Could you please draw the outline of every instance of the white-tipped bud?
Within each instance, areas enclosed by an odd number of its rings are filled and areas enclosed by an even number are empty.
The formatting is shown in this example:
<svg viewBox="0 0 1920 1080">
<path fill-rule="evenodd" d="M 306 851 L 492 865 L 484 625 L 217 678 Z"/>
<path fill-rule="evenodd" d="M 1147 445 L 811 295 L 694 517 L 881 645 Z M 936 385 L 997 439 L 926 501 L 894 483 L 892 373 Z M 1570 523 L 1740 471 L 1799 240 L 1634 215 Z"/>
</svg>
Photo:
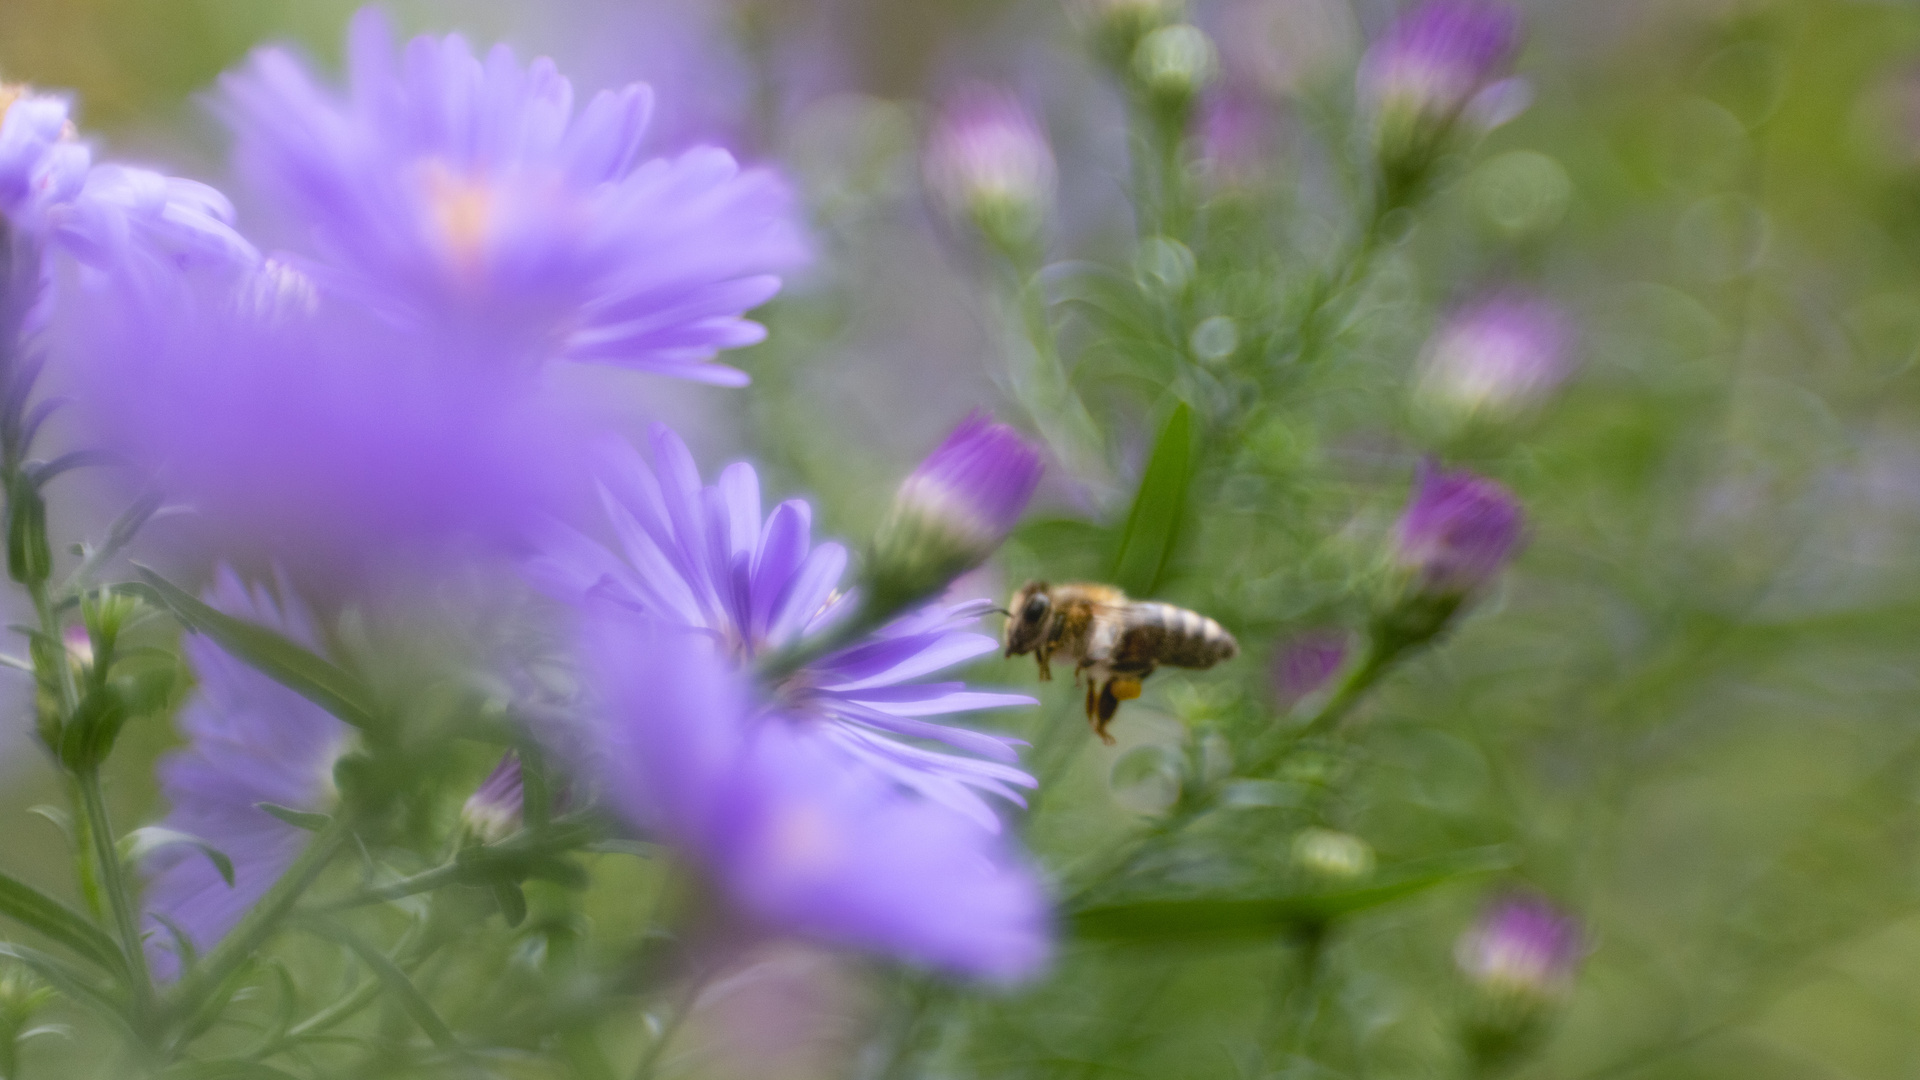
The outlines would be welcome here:
<svg viewBox="0 0 1920 1080">
<path fill-rule="evenodd" d="M 1217 49 L 1205 32 L 1190 24 L 1180 23 L 1156 29 L 1140 41 L 1133 58 L 1134 74 L 1145 91 L 1153 97 L 1174 102 L 1188 102 L 1210 83 L 1218 72 L 1219 60 Z"/>
<path fill-rule="evenodd" d="M 1375 864 L 1374 851 L 1363 839 L 1348 833 L 1310 826 L 1296 834 L 1291 848 L 1294 863 L 1315 877 L 1331 882 L 1342 883 L 1353 882 L 1371 875 Z"/>
<path fill-rule="evenodd" d="M 1053 200 L 1056 177 L 1054 156 L 1036 119 L 1015 97 L 997 89 L 975 83 L 960 90 L 943 109 L 928 140 L 922 165 L 928 190 L 950 215 L 971 223 L 997 242 L 1012 245 L 1027 244 L 1037 233 Z"/>
</svg>

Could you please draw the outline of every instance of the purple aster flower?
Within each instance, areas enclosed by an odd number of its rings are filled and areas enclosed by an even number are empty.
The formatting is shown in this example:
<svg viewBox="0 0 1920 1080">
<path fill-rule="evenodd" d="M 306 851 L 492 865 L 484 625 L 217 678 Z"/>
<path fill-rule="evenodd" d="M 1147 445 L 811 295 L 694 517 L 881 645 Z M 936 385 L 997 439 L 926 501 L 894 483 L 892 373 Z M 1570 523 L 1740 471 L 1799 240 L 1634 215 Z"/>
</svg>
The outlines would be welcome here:
<svg viewBox="0 0 1920 1080">
<path fill-rule="evenodd" d="M 1426 346 L 1420 385 L 1422 396 L 1430 404 L 1456 416 L 1467 417 L 1479 413 L 1508 417 L 1541 403 L 1570 372 L 1573 335 L 1571 322 L 1564 310 L 1548 299 L 1508 290 L 1478 300 L 1450 315 Z"/>
<path fill-rule="evenodd" d="M 923 170 L 927 188 L 946 213 L 971 223 L 997 242 L 1018 244 L 1030 241 L 1037 232 L 1055 196 L 1056 167 L 1051 148 L 1037 120 L 1016 97 L 994 87 L 976 83 L 964 86 L 944 104 L 924 149 Z"/>
<path fill-rule="evenodd" d="M 651 98 L 644 85 L 599 93 L 576 115 L 571 85 L 543 58 L 523 67 L 504 45 L 478 58 L 460 36 L 414 38 L 395 62 L 387 21 L 371 9 L 354 17 L 348 39 L 348 91 L 342 96 L 322 87 L 285 50 L 267 49 L 225 80 L 224 110 L 237 134 L 239 163 L 288 220 L 302 229 L 307 272 L 322 286 L 525 367 L 553 357 L 603 362 L 708 382 L 739 386 L 744 375 L 706 362 L 718 351 L 758 342 L 765 332 L 741 316 L 776 293 L 781 271 L 803 261 L 804 245 L 787 186 L 770 172 L 741 169 L 725 151 L 703 146 L 669 159 L 639 159 Z"/>
<path fill-rule="evenodd" d="M 1417 475 L 1413 495 L 1397 526 L 1395 560 L 1412 575 L 1417 594 L 1436 597 L 1459 597 L 1485 588 L 1517 552 L 1523 534 L 1523 512 L 1516 498 L 1502 485 L 1465 471 L 1447 472 L 1423 461 Z"/>
<path fill-rule="evenodd" d="M 0 84 L 0 213 L 12 227 L 32 235 L 43 235 L 52 230 L 50 215 L 54 208 L 72 202 L 84 183 L 92 159 L 89 149 L 76 138 L 67 98 L 37 93 L 17 84 Z"/>
<path fill-rule="evenodd" d="M 466 544 L 510 544 L 524 526 L 554 510 L 577 466 L 572 423 L 534 372 L 505 372 L 475 361 L 471 349 L 423 347 L 417 335 L 324 297 L 297 271 L 270 261 L 232 286 L 157 267 L 126 266 L 80 298 L 70 376 L 91 423 L 90 439 L 153 473 L 161 489 L 198 509 L 216 543 L 230 549 L 266 548 L 300 568 L 356 573 Z"/>
<path fill-rule="evenodd" d="M 1037 450 L 1008 425 L 995 423 L 982 411 L 969 415 L 903 482 L 877 535 L 869 575 L 870 600 L 898 606 L 924 599 L 988 558 L 1017 523 L 1044 470 Z"/>
<path fill-rule="evenodd" d="M 1000 840 L 947 808 L 901 789 L 893 774 L 847 756 L 815 719 L 762 699 L 716 637 L 653 623 L 618 604 L 593 604 L 587 616 L 584 655 L 598 699 L 595 771 L 617 810 L 641 828 L 677 847 L 706 873 L 739 916 L 759 929 L 887 954 L 906 961 L 975 977 L 1009 982 L 1032 974 L 1045 962 L 1048 946 L 1046 903 L 1036 880 Z"/>
<path fill-rule="evenodd" d="M 179 713 L 177 724 L 188 745 L 164 757 L 157 768 L 161 792 L 171 809 L 163 826 L 209 844 L 231 858 L 235 880 L 230 888 L 210 860 L 184 843 L 162 848 L 145 863 L 149 961 L 158 977 L 172 979 L 182 966 L 173 943 L 176 929 L 201 954 L 218 942 L 283 873 L 304 847 L 309 834 L 257 808 L 263 801 L 305 812 L 329 812 L 335 799 L 332 767 L 348 744 L 352 729 L 311 702 L 232 657 L 207 638 L 190 635 L 182 644 L 200 685 Z M 220 568 L 206 601 L 230 614 L 272 628 L 311 648 L 318 640 L 311 616 L 289 596 L 279 604 L 261 588 L 248 588 L 228 569 Z"/>
<path fill-rule="evenodd" d="M 1310 631 L 1299 635 L 1284 644 L 1275 654 L 1271 670 L 1272 684 L 1278 697 L 1282 702 L 1290 704 L 1320 689 L 1338 672 L 1346 659 L 1349 645 L 1347 633 L 1331 629 Z"/>
<path fill-rule="evenodd" d="M 851 614 L 852 603 L 840 587 L 848 556 L 840 544 L 811 542 L 811 508 L 804 500 L 788 500 L 764 516 L 757 474 L 744 462 L 729 466 L 714 486 L 703 486 L 692 456 L 676 435 L 658 424 L 652 431 L 653 468 L 625 443 L 610 447 L 601 476 L 601 500 L 619 543 L 618 554 L 568 526 L 553 526 L 527 570 L 532 581 L 562 601 L 608 601 L 638 617 L 698 632 L 741 667 L 797 644 Z M 964 630 L 990 608 L 984 601 L 953 606 L 935 605 L 892 621 L 865 638 L 804 666 L 776 690 L 787 715 L 819 733 L 819 741 L 890 775 L 897 782 L 997 830 L 999 821 L 980 793 L 1020 801 L 1013 787 L 1036 783 L 1015 766 L 1015 740 L 936 722 L 930 718 L 984 709 L 1033 704 L 1029 696 L 969 690 L 962 682 L 920 682 L 927 675 L 997 649 L 994 639 Z M 929 748 L 929 741 L 964 753 Z"/>
<path fill-rule="evenodd" d="M 1456 961 L 1467 978 L 1484 991 L 1497 997 L 1539 1001 L 1562 1000 L 1570 993 L 1587 946 L 1577 921 L 1540 897 L 1518 894 L 1503 898 L 1489 907 L 1457 943 Z"/>
<path fill-rule="evenodd" d="M 1495 100 L 1512 95 L 1512 89 L 1499 83 L 1520 44 L 1521 22 L 1519 13 L 1508 5 L 1474 0 L 1428 0 L 1395 20 L 1366 53 L 1359 70 L 1359 94 L 1364 105 L 1385 125 L 1443 129 L 1464 116 L 1472 119 L 1501 120 Z"/>
</svg>

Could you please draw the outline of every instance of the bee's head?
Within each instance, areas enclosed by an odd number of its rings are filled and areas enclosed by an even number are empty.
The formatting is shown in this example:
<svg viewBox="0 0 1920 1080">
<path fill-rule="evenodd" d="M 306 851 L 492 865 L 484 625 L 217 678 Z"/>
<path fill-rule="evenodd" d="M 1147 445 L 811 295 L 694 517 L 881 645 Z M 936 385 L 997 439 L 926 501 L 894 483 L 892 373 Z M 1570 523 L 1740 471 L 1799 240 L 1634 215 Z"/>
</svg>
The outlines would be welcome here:
<svg viewBox="0 0 1920 1080">
<path fill-rule="evenodd" d="M 1041 642 L 1053 606 L 1048 584 L 1040 581 L 1031 581 L 1015 592 L 1008 604 L 1008 619 L 1005 630 L 1006 656 L 1011 657 L 1032 652 Z"/>
</svg>

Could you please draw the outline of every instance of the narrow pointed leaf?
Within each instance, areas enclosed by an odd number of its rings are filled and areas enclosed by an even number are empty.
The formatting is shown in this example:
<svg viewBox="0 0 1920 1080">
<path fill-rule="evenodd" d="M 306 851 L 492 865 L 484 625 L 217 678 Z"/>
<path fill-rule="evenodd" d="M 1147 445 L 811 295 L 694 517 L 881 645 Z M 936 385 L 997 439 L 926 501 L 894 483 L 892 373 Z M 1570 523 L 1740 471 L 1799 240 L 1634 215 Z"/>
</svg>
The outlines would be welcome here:
<svg viewBox="0 0 1920 1080">
<path fill-rule="evenodd" d="M 0 912 L 31 928 L 118 976 L 126 971 L 125 958 L 116 943 L 99 927 L 63 904 L 21 881 L 0 872 Z"/>
<path fill-rule="evenodd" d="M 275 631 L 220 612 L 145 567 L 136 565 L 136 569 L 166 606 L 189 627 L 210 637 L 235 657 L 305 697 L 351 725 L 365 729 L 375 724 L 374 695 L 354 676 Z"/>
<path fill-rule="evenodd" d="M 1195 457 L 1191 409 L 1184 401 L 1177 405 L 1160 432 L 1143 474 L 1114 558 L 1111 579 L 1124 590 L 1138 596 L 1152 595 L 1172 560 L 1179 539 Z"/>
<path fill-rule="evenodd" d="M 1491 847 L 1403 866 L 1396 872 L 1383 873 L 1369 883 L 1351 888 L 1260 897 L 1201 897 L 1116 903 L 1085 908 L 1071 916 L 1072 931 L 1081 939 L 1138 944 L 1268 938 L 1381 906 L 1461 878 L 1508 868 L 1514 861 L 1505 849 Z"/>
<path fill-rule="evenodd" d="M 181 831 L 159 826 L 150 826 L 133 830 L 118 840 L 120 856 L 123 862 L 138 865 L 154 852 L 166 847 L 183 844 L 196 848 L 211 862 L 229 889 L 234 885 L 234 871 L 231 859 L 224 853 L 202 838 Z"/>
<path fill-rule="evenodd" d="M 318 832 L 331 823 L 332 819 L 329 815 L 302 811 L 269 802 L 261 802 L 254 804 L 257 808 L 288 824 L 310 832 Z"/>
</svg>

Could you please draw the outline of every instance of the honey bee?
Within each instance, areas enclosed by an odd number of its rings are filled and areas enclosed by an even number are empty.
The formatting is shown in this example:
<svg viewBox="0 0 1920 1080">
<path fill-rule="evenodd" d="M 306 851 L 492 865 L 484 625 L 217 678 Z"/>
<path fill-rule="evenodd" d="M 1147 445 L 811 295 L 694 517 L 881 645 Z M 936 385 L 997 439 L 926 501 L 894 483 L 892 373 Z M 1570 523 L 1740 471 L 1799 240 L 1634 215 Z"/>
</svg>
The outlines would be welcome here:
<svg viewBox="0 0 1920 1080">
<path fill-rule="evenodd" d="M 1237 640 L 1214 619 L 1165 603 L 1131 600 L 1119 588 L 1090 582 L 1053 585 L 1033 580 L 1014 593 L 1008 605 L 1004 640 L 1006 657 L 1035 654 L 1041 680 L 1051 680 L 1050 658 L 1057 652 L 1075 658 L 1075 685 L 1086 675 L 1086 715 L 1096 734 L 1110 746 L 1115 740 L 1106 731 L 1121 702 L 1140 697 L 1142 681 L 1160 665 L 1204 669 L 1238 654 Z"/>
</svg>

